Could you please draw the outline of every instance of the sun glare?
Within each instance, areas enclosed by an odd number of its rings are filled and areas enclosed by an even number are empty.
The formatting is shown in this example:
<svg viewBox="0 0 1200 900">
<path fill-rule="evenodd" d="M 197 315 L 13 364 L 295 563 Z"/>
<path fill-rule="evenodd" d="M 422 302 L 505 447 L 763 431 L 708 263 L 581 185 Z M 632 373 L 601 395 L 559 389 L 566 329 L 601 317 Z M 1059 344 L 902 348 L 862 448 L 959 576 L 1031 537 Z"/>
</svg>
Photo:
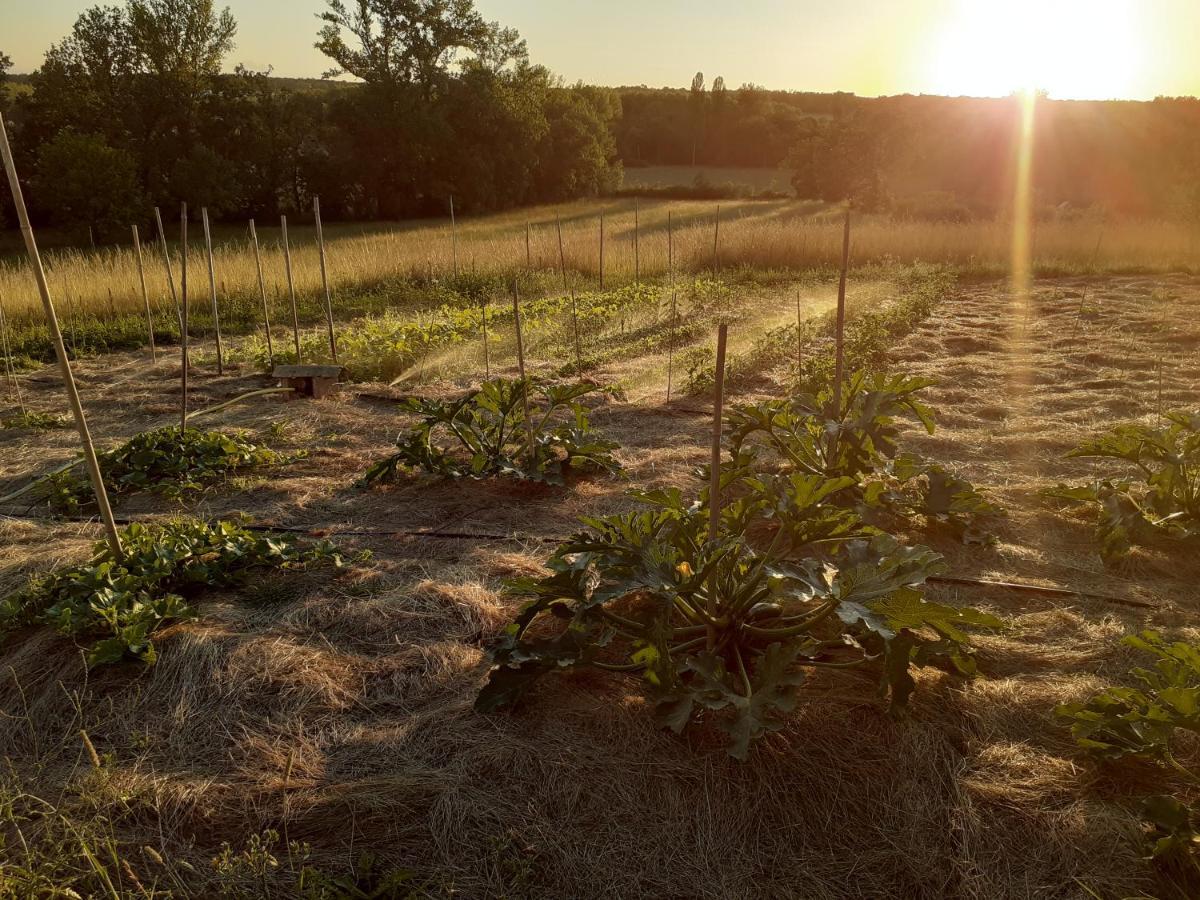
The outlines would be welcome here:
<svg viewBox="0 0 1200 900">
<path fill-rule="evenodd" d="M 954 9 L 936 38 L 927 73 L 931 92 L 955 95 L 1004 96 L 1020 90 L 1043 90 L 1058 99 L 1108 99 L 1132 97 L 1138 89 L 1143 61 L 1143 37 L 1137 0 L 956 0 Z"/>
</svg>

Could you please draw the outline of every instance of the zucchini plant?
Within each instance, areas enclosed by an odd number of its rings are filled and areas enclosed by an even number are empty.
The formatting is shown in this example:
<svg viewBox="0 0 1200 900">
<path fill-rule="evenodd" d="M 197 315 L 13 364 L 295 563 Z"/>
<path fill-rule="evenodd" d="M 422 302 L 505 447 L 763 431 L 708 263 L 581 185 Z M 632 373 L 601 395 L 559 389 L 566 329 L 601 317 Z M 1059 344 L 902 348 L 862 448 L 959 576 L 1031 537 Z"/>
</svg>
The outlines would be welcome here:
<svg viewBox="0 0 1200 900">
<path fill-rule="evenodd" d="M 918 396 L 933 380 L 905 376 L 859 372 L 847 378 L 838 399 L 831 390 L 734 408 L 727 416 L 731 453 L 761 468 L 757 458 L 765 449 L 788 471 L 828 479 L 851 479 L 850 490 L 839 497 L 842 503 L 858 504 L 866 510 L 921 517 L 931 529 L 944 529 L 968 541 L 981 538 L 992 518 L 1002 514 L 1002 509 L 985 498 L 972 484 L 939 465 L 899 451 L 900 417 L 915 418 L 931 435 L 935 428 L 933 412 Z"/>
<path fill-rule="evenodd" d="M 735 454 L 755 445 L 767 447 L 794 470 L 828 478 L 848 477 L 859 478 L 874 472 L 880 460 L 896 457 L 899 432 L 897 417 L 911 414 L 932 434 L 935 427 L 932 411 L 918 397 L 919 392 L 935 383 L 931 379 L 857 372 L 846 379 L 836 405 L 833 390 L 734 408 L 727 417 L 731 450 Z"/>
<path fill-rule="evenodd" d="M 911 668 L 936 663 L 967 675 L 976 672 L 965 628 L 1001 626 L 990 614 L 925 601 L 922 588 L 927 578 L 944 570 L 941 556 L 923 547 L 903 547 L 886 534 L 866 535 L 848 511 L 828 503 L 850 480 L 825 482 L 818 476 L 797 475 L 762 492 L 749 491 L 720 512 L 718 533 L 710 534 L 708 503 L 687 503 L 679 489 L 634 495 L 647 508 L 628 514 L 583 520 L 588 528 L 558 548 L 548 564 L 551 576 L 512 581 L 511 591 L 531 598 L 493 649 L 493 670 L 475 705 L 487 713 L 511 704 L 542 674 L 583 666 L 641 675 L 656 704 L 657 722 L 680 733 L 692 720 L 716 715 L 729 737 L 729 754 L 744 760 L 753 741 L 780 727 L 809 671 L 873 667 L 894 713 L 903 709 L 915 687 Z M 772 519 L 780 523 L 769 536 L 751 536 L 748 525 Z"/>
<path fill-rule="evenodd" d="M 1176 539 L 1192 538 L 1200 532 L 1200 413 L 1170 412 L 1163 427 L 1123 424 L 1069 452 L 1068 458 L 1115 460 L 1123 464 L 1126 473 L 1076 486 L 1060 485 L 1045 494 L 1052 499 L 1092 507 L 1096 513 L 1096 536 L 1102 558 L 1111 563 L 1123 557 L 1135 546 L 1159 536 Z"/>
<path fill-rule="evenodd" d="M 254 444 L 239 435 L 170 426 L 139 434 L 114 450 L 99 454 L 99 461 L 107 492 L 117 496 L 148 490 L 176 499 L 197 492 L 239 470 L 285 464 L 301 457 L 304 453 L 288 456 Z M 72 469 L 50 476 L 41 488 L 42 495 L 55 507 L 74 514 L 95 499 L 89 480 Z"/>
<path fill-rule="evenodd" d="M 620 446 L 598 435 L 591 426 L 587 408 L 578 401 L 583 397 L 605 389 L 586 383 L 571 385 L 541 384 L 529 379 L 495 379 L 451 402 L 410 397 L 400 402 L 401 410 L 420 416 L 422 421 L 396 438 L 397 452 L 373 465 L 362 478 L 365 483 L 395 480 L 403 469 L 420 469 L 443 477 L 481 479 L 503 475 L 562 486 L 571 474 L 603 472 L 616 475 L 623 469 L 612 453 Z"/>
<path fill-rule="evenodd" d="M 1200 775 L 1177 756 L 1185 735 L 1194 739 L 1200 732 L 1200 647 L 1186 642 L 1169 642 L 1156 632 L 1150 631 L 1125 638 L 1125 643 L 1154 657 L 1153 667 L 1133 669 L 1132 674 L 1138 685 L 1112 687 L 1083 702 L 1060 705 L 1056 711 L 1083 750 L 1100 760 L 1111 761 L 1133 758 L 1153 763 L 1185 785 L 1193 799 L 1191 803 L 1172 795 L 1149 796 L 1143 803 L 1143 815 L 1150 826 L 1154 858 L 1187 872 L 1200 888 L 1200 807 L 1193 801 L 1200 790 Z"/>
<path fill-rule="evenodd" d="M 178 520 L 159 526 L 130 525 L 122 531 L 123 558 L 117 560 L 107 542 L 97 543 L 93 557 L 85 564 L 67 567 L 33 579 L 27 587 L 0 598 L 0 637 L 21 626 L 48 625 L 62 633 L 91 640 L 86 656 L 89 666 L 114 663 L 130 657 L 152 665 L 157 657 L 151 636 L 166 623 L 195 616 L 192 600 L 208 588 L 237 585 L 253 571 L 302 568 L 326 561 L 340 567 L 343 559 L 327 540 L 308 547 L 287 536 L 255 533 L 236 523 Z"/>
</svg>

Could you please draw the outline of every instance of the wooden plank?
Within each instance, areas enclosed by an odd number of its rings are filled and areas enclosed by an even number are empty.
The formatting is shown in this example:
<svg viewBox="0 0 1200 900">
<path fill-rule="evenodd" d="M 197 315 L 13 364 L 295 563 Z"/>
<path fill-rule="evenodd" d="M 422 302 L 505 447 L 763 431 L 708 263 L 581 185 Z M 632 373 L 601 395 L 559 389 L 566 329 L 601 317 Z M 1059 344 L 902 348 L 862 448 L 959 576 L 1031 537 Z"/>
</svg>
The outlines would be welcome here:
<svg viewBox="0 0 1200 900">
<path fill-rule="evenodd" d="M 333 365 L 300 364 L 302 365 L 280 365 L 275 367 L 272 373 L 273 378 L 339 378 L 343 370 L 343 366 Z"/>
</svg>

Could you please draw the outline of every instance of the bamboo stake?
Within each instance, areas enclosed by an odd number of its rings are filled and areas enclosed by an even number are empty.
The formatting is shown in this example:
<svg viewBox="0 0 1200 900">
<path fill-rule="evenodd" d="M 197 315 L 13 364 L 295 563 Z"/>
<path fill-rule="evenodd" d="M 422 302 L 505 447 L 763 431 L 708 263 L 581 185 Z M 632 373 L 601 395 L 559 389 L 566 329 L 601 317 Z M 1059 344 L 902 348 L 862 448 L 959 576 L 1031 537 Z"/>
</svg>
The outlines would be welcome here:
<svg viewBox="0 0 1200 900">
<path fill-rule="evenodd" d="M 135 223 L 132 227 L 132 234 L 135 251 L 140 286 L 147 322 L 149 344 L 152 356 L 152 363 L 157 364 L 157 354 L 155 342 L 153 320 L 148 295 L 145 276 L 143 256 L 138 227 Z"/>
<path fill-rule="evenodd" d="M 797 372 L 799 377 L 803 364 L 803 355 L 802 332 L 803 320 L 801 302 L 801 292 L 798 288 L 796 297 L 797 305 Z"/>
<path fill-rule="evenodd" d="M 1080 302 L 1074 327 L 1072 331 L 1072 338 L 1077 337 L 1081 326 L 1082 316 L 1084 312 L 1087 296 L 1087 290 L 1088 286 L 1086 282 L 1081 291 Z M 1094 271 L 1095 269 L 1104 235 L 1104 222 L 1101 227 L 1094 250 L 1089 271 Z"/>
<path fill-rule="evenodd" d="M 77 311 L 75 305 L 69 292 L 64 285 L 64 295 L 67 303 L 69 320 L 68 325 L 70 332 L 71 353 L 77 356 L 79 348 L 77 337 Z"/>
<path fill-rule="evenodd" d="M 202 224 L 206 246 L 208 277 L 210 289 L 211 312 L 215 331 L 217 366 L 218 375 L 223 375 L 223 355 L 217 290 L 209 219 L 207 208 L 201 208 Z"/>
<path fill-rule="evenodd" d="M 485 298 L 481 302 L 482 332 L 485 363 L 485 380 L 490 380 L 490 360 L 489 341 L 487 311 L 488 304 Z"/>
<path fill-rule="evenodd" d="M 714 414 L 712 434 L 710 488 L 710 510 L 709 541 L 716 540 L 719 535 L 721 510 L 720 473 L 721 445 L 723 426 L 723 399 L 728 323 L 720 323 L 718 331 L 717 356 L 716 362 Z"/>
<path fill-rule="evenodd" d="M 716 208 L 714 224 L 713 255 L 713 276 L 715 280 L 720 270 L 719 251 L 720 219 L 721 208 L 719 203 Z"/>
<path fill-rule="evenodd" d="M 260 292 L 264 321 L 264 325 L 270 366 L 274 368 L 274 357 L 270 318 L 259 245 L 255 222 L 252 217 L 249 221 L 249 228 L 255 256 L 258 284 Z"/>
<path fill-rule="evenodd" d="M 635 266 L 635 284 L 640 284 L 640 250 L 639 201 L 635 197 L 635 203 L 634 244 Z"/>
<path fill-rule="evenodd" d="M 188 401 L 188 374 L 190 366 L 189 353 L 189 313 L 187 276 L 188 264 L 188 220 L 187 205 L 184 201 L 181 205 L 181 271 L 180 294 L 181 329 L 181 435 L 186 430 L 188 415 L 187 411 Z"/>
<path fill-rule="evenodd" d="M 449 203 L 451 222 L 452 256 L 453 274 L 456 280 L 459 274 L 457 251 L 457 238 L 455 208 L 453 195 L 451 195 Z"/>
<path fill-rule="evenodd" d="M 569 286 L 567 272 L 565 264 L 565 257 L 561 225 L 561 219 L 556 216 L 557 231 L 561 273 L 565 292 L 570 294 L 571 306 L 577 364 L 577 375 L 581 377 L 583 373 L 581 347 L 576 299 L 574 289 Z"/>
<path fill-rule="evenodd" d="M 851 210 L 847 203 L 844 226 L 842 262 L 840 274 L 836 323 L 836 344 L 834 396 L 834 414 L 840 415 L 842 384 L 844 377 L 844 338 L 846 293 L 850 248 Z"/>
<path fill-rule="evenodd" d="M 325 299 L 328 334 L 332 360 L 335 365 L 338 361 L 336 341 L 334 330 L 331 293 L 328 280 L 326 254 L 320 211 L 319 197 L 314 197 L 313 207 L 318 240 L 321 272 Z"/>
<path fill-rule="evenodd" d="M 297 302 L 294 284 L 291 253 L 288 235 L 287 216 L 281 215 L 281 226 L 286 272 L 292 316 L 294 342 L 297 364 L 301 363 L 301 345 Z"/>
<path fill-rule="evenodd" d="M 524 414 L 527 433 L 527 451 L 532 466 L 535 443 L 532 422 L 530 411 L 528 390 L 529 386 L 526 376 L 521 317 L 520 313 L 518 287 L 515 278 L 512 285 L 512 292 L 517 345 L 519 374 L 522 385 Z"/>
<path fill-rule="evenodd" d="M 670 403 L 672 390 L 673 372 L 673 359 L 677 334 L 677 289 L 675 277 L 673 246 L 673 212 L 668 211 L 668 261 L 670 285 L 672 295 L 668 366 L 667 397 L 667 403 Z"/>
<path fill-rule="evenodd" d="M 159 240 L 166 270 L 169 290 L 181 332 L 183 331 L 183 322 L 181 308 L 175 285 L 168 245 L 159 207 L 155 207 L 155 216 Z"/>
<path fill-rule="evenodd" d="M 16 374 L 15 363 L 8 334 L 7 318 L 5 312 L 3 299 L 0 295 L 0 349 L 3 353 L 5 358 L 5 365 L 7 377 L 15 392 L 19 408 L 23 416 L 28 416 L 28 411 L 23 400 L 23 396 L 19 380 Z"/>
<path fill-rule="evenodd" d="M 114 557 L 119 560 L 125 556 L 110 505 L 84 410 L 81 402 L 63 341 L 45 273 L 29 218 L 11 150 L 3 117 L 0 117 L 0 152 L 7 175 L 14 206 L 41 297 L 64 384 L 81 442 L 83 453 L 95 495 L 99 512 Z"/>
<path fill-rule="evenodd" d="M 604 291 L 605 275 L 605 217 L 601 213 L 600 218 L 599 251 L 599 290 Z"/>
</svg>

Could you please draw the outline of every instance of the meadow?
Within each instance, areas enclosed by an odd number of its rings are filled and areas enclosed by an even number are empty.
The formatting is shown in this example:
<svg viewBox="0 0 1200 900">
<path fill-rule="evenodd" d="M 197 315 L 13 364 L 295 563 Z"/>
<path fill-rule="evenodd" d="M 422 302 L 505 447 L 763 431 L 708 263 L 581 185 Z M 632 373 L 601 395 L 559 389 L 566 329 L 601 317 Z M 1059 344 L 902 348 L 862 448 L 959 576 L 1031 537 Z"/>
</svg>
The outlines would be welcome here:
<svg viewBox="0 0 1200 900">
<path fill-rule="evenodd" d="M 712 270 L 716 208 L 720 206 L 719 267 L 726 271 L 787 272 L 837 268 L 841 257 L 841 211 L 818 203 L 790 201 L 675 202 L 625 200 L 563 204 L 458 221 L 456 248 L 449 222 L 414 221 L 392 225 L 330 227 L 327 231 L 330 276 L 334 293 L 356 295 L 382 285 L 451 277 L 456 259 L 459 273 L 509 277 L 522 270 L 553 271 L 560 265 L 557 223 L 561 222 L 566 268 L 590 283 L 599 280 L 601 215 L 605 220 L 605 275 L 614 283 L 632 280 L 637 268 L 642 276 L 662 279 L 668 268 L 668 215 L 673 219 L 676 268 L 686 275 Z M 1031 242 L 1035 273 L 1054 274 L 1190 271 L 1200 266 L 1200 230 L 1175 221 L 1074 219 L 1038 222 Z M 946 223 L 897 220 L 884 216 L 859 216 L 853 227 L 853 264 L 926 262 L 952 265 L 969 274 L 995 276 L 1007 271 L 1012 253 L 1012 225 L 1004 220 Z M 79 314 L 101 316 L 141 310 L 136 261 L 131 247 L 112 247 L 98 252 L 56 251 L 46 255 L 51 287 Z M 225 228 L 215 231 L 215 267 L 222 298 L 257 298 L 257 272 L 247 233 Z M 0 263 L 0 294 L 15 321 L 40 314 L 33 278 L 19 258 Z M 293 222 L 289 227 L 297 292 L 308 298 L 320 293 L 320 274 L 313 228 Z M 268 291 L 280 313 L 286 284 L 278 227 L 258 222 Z M 190 295 L 197 308 L 205 305 L 208 289 L 203 245 L 194 226 L 189 253 Z M 160 250 L 143 229 L 143 245 L 152 301 L 162 304 L 167 290 Z M 177 217 L 166 214 L 169 240 L 178 233 Z M 174 275 L 179 278 L 178 247 L 172 244 Z M 635 254 L 635 203 L 638 208 L 637 249 Z"/>
<path fill-rule="evenodd" d="M 778 168 L 710 166 L 698 165 L 694 166 L 625 166 L 621 188 L 626 191 L 651 190 L 670 188 L 691 188 L 699 181 L 714 186 L 730 186 L 736 189 L 743 189 L 749 194 L 768 192 L 791 194 L 791 182 L 792 172 Z"/>
</svg>

